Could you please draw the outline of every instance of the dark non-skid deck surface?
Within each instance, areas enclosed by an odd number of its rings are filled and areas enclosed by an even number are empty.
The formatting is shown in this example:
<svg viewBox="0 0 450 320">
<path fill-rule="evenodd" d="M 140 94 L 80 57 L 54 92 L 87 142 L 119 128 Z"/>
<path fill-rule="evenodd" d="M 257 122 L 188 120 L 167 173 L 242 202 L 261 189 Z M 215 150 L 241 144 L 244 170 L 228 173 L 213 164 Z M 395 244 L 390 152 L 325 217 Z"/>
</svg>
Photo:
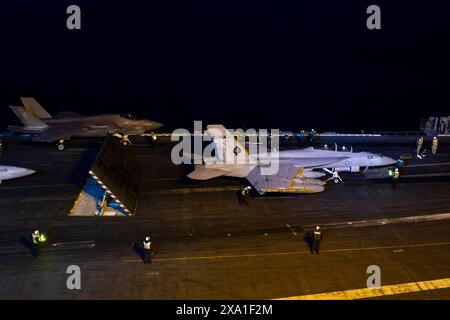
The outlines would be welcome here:
<svg viewBox="0 0 450 320">
<path fill-rule="evenodd" d="M 174 166 L 170 161 L 170 146 L 165 144 L 135 148 L 145 169 L 135 217 L 95 218 L 67 217 L 67 213 L 80 190 L 101 144 L 76 144 L 63 153 L 52 150 L 51 146 L 14 143 L 0 160 L 2 164 L 16 165 L 39 170 L 35 175 L 12 181 L 4 181 L 0 186 L 0 299 L 115 299 L 267 299 L 362 288 L 366 287 L 366 268 L 370 265 L 380 265 L 382 272 L 382 285 L 450 278 L 450 221 L 444 219 L 416 222 L 390 223 L 393 218 L 450 213 L 450 179 L 446 177 L 414 177 L 402 179 L 395 189 L 387 180 L 369 180 L 358 174 L 342 174 L 345 184 L 329 185 L 324 193 L 308 195 L 263 196 L 251 200 L 248 207 L 239 206 L 237 191 L 245 185 L 244 179 L 220 178 L 202 182 L 193 182 L 182 178 L 188 168 Z M 426 173 L 450 174 L 450 167 L 438 163 L 450 163 L 450 153 L 443 146 L 438 157 L 422 161 L 412 160 L 402 174 L 419 175 Z M 40 258 L 36 260 L 22 242 L 36 227 L 48 233 L 49 241 Z M 156 251 L 152 265 L 144 265 L 133 249 L 133 243 L 140 243 L 148 232 L 152 235 Z M 324 224 L 324 238 L 321 255 L 311 255 L 303 236 L 316 224 Z M 450 299 L 450 288 L 389 296 L 384 298 Z M 82 273 L 82 291 L 66 289 L 66 268 L 73 264 L 80 266 Z M 414 146 L 369 145 L 367 149 L 393 156 L 412 151 Z M 369 220 L 363 228 L 347 223 L 361 220 Z M 386 225 L 369 222 L 377 219 L 385 219 Z"/>
</svg>

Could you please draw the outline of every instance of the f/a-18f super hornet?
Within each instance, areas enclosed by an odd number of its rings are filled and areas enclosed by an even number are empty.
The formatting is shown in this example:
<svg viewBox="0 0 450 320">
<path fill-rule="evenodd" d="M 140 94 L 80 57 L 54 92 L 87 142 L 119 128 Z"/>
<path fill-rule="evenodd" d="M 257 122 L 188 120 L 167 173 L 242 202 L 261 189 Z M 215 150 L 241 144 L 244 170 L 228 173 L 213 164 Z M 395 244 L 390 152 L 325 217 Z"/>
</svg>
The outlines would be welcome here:
<svg viewBox="0 0 450 320">
<path fill-rule="evenodd" d="M 57 142 L 57 148 L 61 151 L 65 149 L 64 142 L 72 137 L 103 137 L 109 134 L 115 135 L 122 139 L 123 144 L 129 144 L 128 136 L 137 135 L 160 128 L 162 124 L 157 122 L 143 119 L 141 120 L 136 119 L 129 115 L 108 114 L 89 116 L 84 116 L 71 112 L 62 112 L 53 117 L 33 98 L 20 98 L 24 106 L 9 106 L 23 124 L 23 126 L 11 125 L 7 127 L 12 132 L 34 134 L 32 141 Z"/>
<path fill-rule="evenodd" d="M 204 180 L 222 176 L 246 178 L 260 195 L 267 192 L 308 193 L 315 193 L 324 191 L 324 186 L 327 182 L 318 178 L 326 177 L 326 173 L 331 174 L 331 178 L 326 181 L 332 180 L 336 183 L 343 180 L 339 177 L 339 172 L 359 172 L 361 168 L 388 166 L 397 163 L 394 159 L 378 154 L 366 152 L 352 152 L 325 150 L 321 150 L 310 147 L 304 149 L 286 150 L 275 153 L 268 153 L 262 156 L 249 154 L 245 146 L 234 137 L 221 125 L 209 125 L 206 131 L 212 138 L 216 151 L 214 158 L 210 159 L 205 159 L 203 164 L 196 165 L 195 170 L 188 174 L 189 179 Z M 243 151 L 247 157 L 254 158 L 239 164 L 222 161 L 225 148 L 232 148 L 232 154 L 236 155 Z M 263 168 L 269 161 L 276 162 L 278 169 L 276 173 L 268 175 L 263 174 Z M 231 137 L 231 144 L 227 138 Z"/>
<path fill-rule="evenodd" d="M 12 166 L 8 166 L 0 165 L 0 184 L 1 184 L 3 180 L 8 180 L 22 177 L 30 175 L 36 172 L 34 170 L 18 167 Z"/>
</svg>

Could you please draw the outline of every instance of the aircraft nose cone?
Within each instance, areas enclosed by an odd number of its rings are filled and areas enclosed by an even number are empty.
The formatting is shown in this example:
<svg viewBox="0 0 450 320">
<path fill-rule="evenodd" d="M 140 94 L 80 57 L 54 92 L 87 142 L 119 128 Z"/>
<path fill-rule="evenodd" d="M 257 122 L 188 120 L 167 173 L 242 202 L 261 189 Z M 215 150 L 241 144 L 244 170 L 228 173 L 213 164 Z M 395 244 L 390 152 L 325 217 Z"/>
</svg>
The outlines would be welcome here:
<svg viewBox="0 0 450 320">
<path fill-rule="evenodd" d="M 35 173 L 37 171 L 30 169 L 24 169 L 20 172 L 20 176 L 27 176 Z"/>
<path fill-rule="evenodd" d="M 153 129 L 157 129 L 163 126 L 163 124 L 155 121 L 151 121 L 150 124 L 151 128 Z"/>
<path fill-rule="evenodd" d="M 389 157 L 385 157 L 384 161 L 386 165 L 392 165 L 397 163 L 397 160 L 395 160 Z"/>
</svg>

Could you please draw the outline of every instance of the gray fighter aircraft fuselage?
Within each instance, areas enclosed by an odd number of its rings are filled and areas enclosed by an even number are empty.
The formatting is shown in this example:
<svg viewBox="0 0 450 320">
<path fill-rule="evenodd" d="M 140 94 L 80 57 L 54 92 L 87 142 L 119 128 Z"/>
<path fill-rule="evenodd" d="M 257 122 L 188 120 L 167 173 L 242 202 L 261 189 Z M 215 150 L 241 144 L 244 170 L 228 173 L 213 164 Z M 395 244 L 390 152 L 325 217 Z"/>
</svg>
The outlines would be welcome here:
<svg viewBox="0 0 450 320">
<path fill-rule="evenodd" d="M 35 173 L 35 171 L 30 169 L 12 166 L 8 166 L 0 165 L 0 184 L 1 184 L 3 180 L 8 180 L 22 177 L 30 175 L 34 173 Z"/>
<path fill-rule="evenodd" d="M 336 183 L 343 180 L 339 177 L 339 172 L 359 172 L 361 168 L 389 166 L 395 164 L 396 160 L 382 155 L 368 152 L 353 152 L 316 149 L 312 147 L 294 150 L 287 150 L 262 154 L 253 154 L 246 152 L 245 146 L 232 139 L 224 139 L 227 130 L 221 125 L 210 125 L 208 129 L 215 145 L 216 156 L 204 159 L 204 164 L 196 165 L 195 170 L 187 175 L 190 179 L 205 180 L 221 176 L 226 176 L 246 178 L 259 193 L 272 192 L 311 193 L 324 191 L 325 181 L 319 179 L 328 173 L 332 176 L 327 181 L 332 180 Z M 279 168 L 270 174 L 265 174 L 263 168 L 269 165 Z M 240 162 L 233 160 L 241 152 L 245 155 Z M 226 150 L 234 150 L 227 154 Z M 232 159 L 226 159 L 230 155 Z"/>
<path fill-rule="evenodd" d="M 131 135 L 158 129 L 163 125 L 155 121 L 145 120 L 137 120 L 116 114 L 106 114 L 102 115 L 86 116 L 60 118 L 41 119 L 46 126 L 16 126 L 12 125 L 8 126 L 8 129 L 15 132 L 40 134 L 52 127 L 66 126 L 67 128 L 74 127 L 82 127 L 83 129 L 77 133 L 72 135 L 76 137 L 101 137 L 111 133 L 121 133 Z M 48 141 L 47 138 L 43 138 L 37 135 L 35 140 Z M 50 138 L 54 141 L 58 139 Z"/>
<path fill-rule="evenodd" d="M 308 162 L 306 171 L 314 169 L 332 169 L 336 172 L 359 172 L 361 168 L 375 167 L 393 165 L 397 161 L 381 154 L 377 154 L 368 152 L 350 152 L 326 150 L 315 149 L 311 146 L 310 148 L 291 150 L 283 150 L 275 154 L 270 152 L 268 156 L 261 157 L 256 155 L 255 157 L 249 156 L 248 163 L 242 164 L 214 163 L 214 159 L 208 159 L 204 165 L 207 168 L 225 170 L 230 171 L 231 175 L 241 177 L 246 177 L 249 172 L 259 165 L 276 161 L 279 165 L 288 164 L 295 165 L 297 161 L 303 163 Z M 311 174 L 309 178 L 314 178 L 319 177 L 319 175 Z"/>
<path fill-rule="evenodd" d="M 118 134 L 124 136 L 128 136 L 137 135 L 160 128 L 162 124 L 158 122 L 144 119 L 140 120 L 134 118 L 130 116 L 124 116 L 116 114 L 108 114 L 88 116 L 83 116 L 69 112 L 61 113 L 53 118 L 34 98 L 21 98 L 24 106 L 9 106 L 20 120 L 24 126 L 11 125 L 7 127 L 10 131 L 21 133 L 30 133 L 35 135 L 31 138 L 35 141 L 40 141 L 49 142 L 66 140 L 72 137 L 102 137 L 111 134 Z"/>
</svg>

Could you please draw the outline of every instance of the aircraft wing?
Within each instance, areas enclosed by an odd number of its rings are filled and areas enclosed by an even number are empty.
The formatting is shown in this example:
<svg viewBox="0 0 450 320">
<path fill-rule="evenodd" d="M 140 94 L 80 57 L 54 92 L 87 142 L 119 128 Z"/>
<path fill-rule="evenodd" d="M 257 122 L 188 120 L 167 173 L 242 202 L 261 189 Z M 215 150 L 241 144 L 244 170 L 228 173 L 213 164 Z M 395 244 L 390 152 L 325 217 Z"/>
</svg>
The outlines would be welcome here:
<svg viewBox="0 0 450 320">
<path fill-rule="evenodd" d="M 134 126 L 136 127 L 132 127 L 125 130 L 123 130 L 122 134 L 130 136 L 143 134 L 145 132 L 145 128 L 141 126 Z M 121 131 L 119 127 L 117 131 Z"/>
<path fill-rule="evenodd" d="M 197 165 L 194 171 L 187 175 L 190 179 L 199 180 L 206 180 L 221 176 L 225 174 L 227 172 L 220 170 L 207 168 L 202 165 Z"/>
<path fill-rule="evenodd" d="M 77 134 L 87 129 L 80 124 L 75 124 L 71 124 L 61 125 L 56 126 L 52 126 L 45 130 L 40 133 L 40 134 L 32 139 L 36 141 L 51 142 L 56 141 L 60 139 L 67 138 Z"/>
<path fill-rule="evenodd" d="M 252 170 L 246 178 L 260 194 L 267 192 L 305 193 L 315 193 L 324 191 L 325 182 L 319 179 L 309 178 L 305 178 L 303 174 L 305 170 L 311 170 L 315 168 L 321 168 L 347 158 L 348 157 L 336 157 L 332 158 L 309 158 L 288 160 L 280 161 L 277 173 L 272 175 L 262 175 L 261 166 L 259 166 Z"/>
</svg>

